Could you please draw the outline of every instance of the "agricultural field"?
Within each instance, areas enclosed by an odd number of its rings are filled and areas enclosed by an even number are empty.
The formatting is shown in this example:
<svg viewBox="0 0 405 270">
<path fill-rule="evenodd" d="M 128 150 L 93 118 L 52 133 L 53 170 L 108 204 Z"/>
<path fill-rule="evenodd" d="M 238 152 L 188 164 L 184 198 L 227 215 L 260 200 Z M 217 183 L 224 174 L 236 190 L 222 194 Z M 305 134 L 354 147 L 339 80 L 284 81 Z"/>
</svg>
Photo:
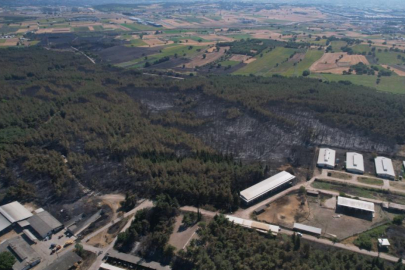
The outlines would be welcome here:
<svg viewBox="0 0 405 270">
<path fill-rule="evenodd" d="M 327 74 L 311 74 L 310 77 L 315 78 L 321 79 L 325 81 L 333 81 L 337 82 L 342 81 L 348 81 L 354 84 L 362 85 L 367 87 L 376 88 L 377 90 L 389 92 L 399 94 L 405 94 L 405 88 L 404 90 L 405 81 L 405 77 L 398 76 L 382 77 L 381 76 L 380 81 L 377 85 L 377 76 L 361 75 L 363 76 L 355 75 L 349 75 Z"/>
<path fill-rule="evenodd" d="M 285 61 L 288 61 L 289 57 L 296 51 L 296 49 L 288 48 L 278 47 L 269 52 L 263 53 L 263 57 L 257 57 L 257 60 L 238 70 L 233 74 L 240 75 L 247 75 L 251 74 L 263 76 L 270 76 L 275 73 L 274 71 L 277 67 Z"/>
</svg>

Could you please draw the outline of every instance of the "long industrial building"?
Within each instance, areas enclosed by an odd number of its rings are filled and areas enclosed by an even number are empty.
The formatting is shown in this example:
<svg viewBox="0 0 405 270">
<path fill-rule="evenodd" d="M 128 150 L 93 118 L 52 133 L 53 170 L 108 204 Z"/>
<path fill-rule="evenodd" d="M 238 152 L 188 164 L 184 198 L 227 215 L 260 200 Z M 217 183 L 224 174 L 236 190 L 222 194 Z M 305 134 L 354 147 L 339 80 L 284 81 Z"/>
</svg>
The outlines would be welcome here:
<svg viewBox="0 0 405 270">
<path fill-rule="evenodd" d="M 42 209 L 40 210 L 42 211 L 37 211 L 37 212 L 34 216 L 30 217 L 27 221 L 28 221 L 31 228 L 39 235 L 41 239 L 45 238 L 55 232 L 63 228 L 63 225 L 55 218 L 48 212 Z"/>
<path fill-rule="evenodd" d="M 375 158 L 375 162 L 376 174 L 380 177 L 391 179 L 395 179 L 395 174 L 393 166 L 391 159 L 384 157 L 380 157 L 380 156 Z"/>
<path fill-rule="evenodd" d="M 359 200 L 343 197 L 339 196 L 338 198 L 337 205 L 341 207 L 345 207 L 347 208 L 360 210 L 373 213 L 375 212 L 374 207 L 374 203 Z"/>
<path fill-rule="evenodd" d="M 249 220 L 227 215 L 228 216 L 225 216 L 227 219 L 235 224 L 239 225 L 246 228 L 253 229 L 264 232 L 268 232 L 271 231 L 273 235 L 277 235 L 280 230 L 280 227 L 278 226 L 273 225 L 255 221 Z"/>
<path fill-rule="evenodd" d="M 364 162 L 363 155 L 353 152 L 347 152 L 346 155 L 346 169 L 347 171 L 352 173 L 363 174 L 364 172 Z"/>
<path fill-rule="evenodd" d="M 328 148 L 322 148 L 319 150 L 319 154 L 317 164 L 318 167 L 325 168 L 333 169 L 335 167 L 335 163 L 336 151 Z"/>
<path fill-rule="evenodd" d="M 250 187 L 240 192 L 240 197 L 245 204 L 250 204 L 255 201 L 259 199 L 270 192 L 282 187 L 286 184 L 291 183 L 296 177 L 287 172 L 284 171 L 262 181 L 257 184 Z"/>
<path fill-rule="evenodd" d="M 315 227 L 306 225 L 305 224 L 295 223 L 294 224 L 293 230 L 302 232 L 307 233 L 318 236 L 318 237 L 321 236 L 322 232 L 322 229 L 320 228 Z"/>
</svg>

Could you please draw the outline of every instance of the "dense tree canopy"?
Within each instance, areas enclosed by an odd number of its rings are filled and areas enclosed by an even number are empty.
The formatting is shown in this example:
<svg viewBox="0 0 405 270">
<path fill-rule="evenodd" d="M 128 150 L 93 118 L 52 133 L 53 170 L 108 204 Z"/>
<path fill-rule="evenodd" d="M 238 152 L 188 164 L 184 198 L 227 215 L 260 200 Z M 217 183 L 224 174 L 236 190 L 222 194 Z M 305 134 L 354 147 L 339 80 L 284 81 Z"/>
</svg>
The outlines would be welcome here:
<svg viewBox="0 0 405 270">
<path fill-rule="evenodd" d="M 182 260 L 177 261 L 174 269 L 213 270 L 272 270 L 276 269 L 289 270 L 338 270 L 343 269 L 370 270 L 403 270 L 404 267 L 401 262 L 393 265 L 387 263 L 380 259 L 368 257 L 355 253 L 322 246 L 315 246 L 314 244 L 301 241 L 299 237 L 277 236 L 276 240 L 272 237 L 260 234 L 256 231 L 252 231 L 229 222 L 224 216 L 216 216 L 213 221 L 208 224 L 202 223 L 198 232 L 199 240 L 192 242 L 185 252 L 180 252 Z"/>
</svg>

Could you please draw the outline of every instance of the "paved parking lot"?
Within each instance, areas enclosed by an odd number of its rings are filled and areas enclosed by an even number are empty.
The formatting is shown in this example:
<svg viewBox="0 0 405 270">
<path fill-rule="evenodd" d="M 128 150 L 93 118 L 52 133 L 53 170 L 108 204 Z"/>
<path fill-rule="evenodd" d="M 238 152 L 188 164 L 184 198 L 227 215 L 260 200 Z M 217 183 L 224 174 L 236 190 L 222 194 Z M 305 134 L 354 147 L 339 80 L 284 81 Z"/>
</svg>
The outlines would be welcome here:
<svg viewBox="0 0 405 270">
<path fill-rule="evenodd" d="M 75 236 L 70 238 L 65 235 L 66 230 L 64 229 L 53 235 L 52 234 L 52 238 L 46 241 L 42 240 L 38 240 L 36 244 L 32 244 L 32 242 L 28 241 L 28 242 L 42 258 L 41 262 L 35 269 L 39 270 L 43 269 L 53 262 L 56 259 L 62 254 L 68 250 L 72 250 L 73 249 L 75 244 L 68 246 L 64 249 L 64 248 L 58 253 L 55 252 L 51 254 L 52 250 L 50 249 L 51 244 L 60 245 L 63 247 L 65 243 L 69 240 L 75 240 Z M 24 239 L 26 239 L 25 236 Z"/>
</svg>

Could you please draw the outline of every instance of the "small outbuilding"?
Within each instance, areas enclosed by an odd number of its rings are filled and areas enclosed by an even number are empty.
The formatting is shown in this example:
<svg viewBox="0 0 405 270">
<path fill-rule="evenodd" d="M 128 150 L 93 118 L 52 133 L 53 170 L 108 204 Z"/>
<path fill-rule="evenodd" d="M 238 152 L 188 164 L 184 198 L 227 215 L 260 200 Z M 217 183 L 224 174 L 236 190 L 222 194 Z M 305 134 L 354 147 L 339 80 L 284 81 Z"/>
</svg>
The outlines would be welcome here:
<svg viewBox="0 0 405 270">
<path fill-rule="evenodd" d="M 335 167 L 335 163 L 336 151 L 328 148 L 320 148 L 319 153 L 317 164 L 318 167 L 323 168 L 327 168 L 332 169 Z"/>
<path fill-rule="evenodd" d="M 298 231 L 314 235 L 319 237 L 320 235 L 321 237 L 322 230 L 323 229 L 298 223 L 294 223 L 294 225 L 293 229 L 296 231 Z"/>
<path fill-rule="evenodd" d="M 377 176 L 384 178 L 393 179 L 395 179 L 395 174 L 392 162 L 392 160 L 388 158 L 380 156 L 375 158 L 375 164 L 376 172 Z"/>
<path fill-rule="evenodd" d="M 364 172 L 364 164 L 363 155 L 353 152 L 347 152 L 346 155 L 346 170 L 349 172 L 359 174 L 363 174 Z"/>
<path fill-rule="evenodd" d="M 390 246 L 390 244 L 388 240 L 389 239 L 384 238 L 380 238 L 379 237 L 378 242 L 379 247 L 386 247 Z"/>
</svg>

